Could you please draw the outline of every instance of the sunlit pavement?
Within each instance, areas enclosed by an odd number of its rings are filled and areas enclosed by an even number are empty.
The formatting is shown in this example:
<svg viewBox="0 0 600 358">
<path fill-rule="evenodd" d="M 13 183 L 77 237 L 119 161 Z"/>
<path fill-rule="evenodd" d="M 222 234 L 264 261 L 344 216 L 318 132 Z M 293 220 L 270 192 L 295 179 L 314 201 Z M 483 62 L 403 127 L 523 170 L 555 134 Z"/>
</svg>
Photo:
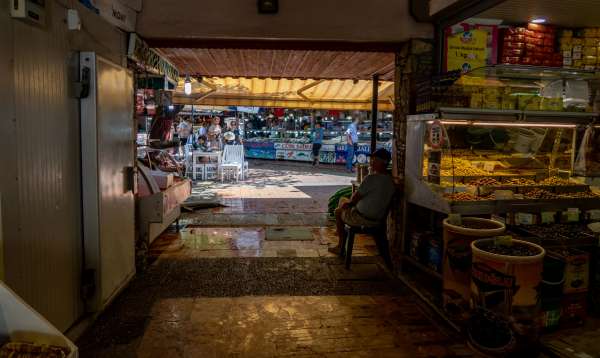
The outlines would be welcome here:
<svg viewBox="0 0 600 358">
<path fill-rule="evenodd" d="M 250 179 L 242 183 L 198 183 L 193 189 L 198 193 L 217 195 L 226 207 L 201 210 L 186 215 L 182 221 L 186 226 L 178 233 L 172 227 L 152 245 L 150 253 L 155 261 L 147 271 L 139 275 L 78 343 L 83 357 L 472 357 L 473 353 L 457 338 L 434 321 L 428 311 L 382 265 L 373 240 L 366 236 L 357 237 L 351 271 L 346 269 L 339 259 L 327 251 L 328 245 L 336 241 L 335 231 L 325 212 L 329 196 L 338 188 L 348 185 L 352 177 L 338 170 L 324 169 L 321 173 L 307 166 L 270 163 L 251 163 Z M 281 233 L 292 236 L 295 240 L 280 240 Z"/>
</svg>

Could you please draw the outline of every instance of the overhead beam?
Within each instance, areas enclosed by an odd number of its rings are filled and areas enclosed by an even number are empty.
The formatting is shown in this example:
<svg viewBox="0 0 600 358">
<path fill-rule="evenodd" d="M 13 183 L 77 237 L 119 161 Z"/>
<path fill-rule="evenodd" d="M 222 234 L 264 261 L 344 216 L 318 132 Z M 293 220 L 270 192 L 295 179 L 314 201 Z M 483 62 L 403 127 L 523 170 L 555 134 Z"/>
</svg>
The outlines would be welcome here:
<svg viewBox="0 0 600 358">
<path fill-rule="evenodd" d="M 377 42 L 355 41 L 298 40 L 262 39 L 221 39 L 209 38 L 205 39 L 197 38 L 144 38 L 145 42 L 151 47 L 158 48 L 193 48 L 216 49 L 252 49 L 275 50 L 304 50 L 327 51 L 377 52 L 395 52 L 401 47 L 402 43 L 398 42 Z"/>
</svg>

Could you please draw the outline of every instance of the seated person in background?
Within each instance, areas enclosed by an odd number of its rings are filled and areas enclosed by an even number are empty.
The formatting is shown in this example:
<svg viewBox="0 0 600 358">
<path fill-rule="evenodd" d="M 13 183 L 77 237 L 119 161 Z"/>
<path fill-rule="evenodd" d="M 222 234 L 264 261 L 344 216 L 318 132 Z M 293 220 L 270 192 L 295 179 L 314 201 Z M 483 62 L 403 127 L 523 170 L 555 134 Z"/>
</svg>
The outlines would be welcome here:
<svg viewBox="0 0 600 358">
<path fill-rule="evenodd" d="M 381 225 L 386 219 L 387 211 L 395 192 L 395 186 L 392 178 L 387 169 L 391 156 L 387 149 L 380 148 L 371 155 L 371 174 L 366 177 L 360 185 L 358 189 L 349 200 L 344 198 L 340 200 L 338 207 L 335 211 L 336 224 L 339 243 L 334 247 L 329 248 L 329 251 L 339 255 L 341 251 L 341 247 L 345 234 L 345 224 L 352 226 L 360 226 L 373 227 Z"/>
</svg>

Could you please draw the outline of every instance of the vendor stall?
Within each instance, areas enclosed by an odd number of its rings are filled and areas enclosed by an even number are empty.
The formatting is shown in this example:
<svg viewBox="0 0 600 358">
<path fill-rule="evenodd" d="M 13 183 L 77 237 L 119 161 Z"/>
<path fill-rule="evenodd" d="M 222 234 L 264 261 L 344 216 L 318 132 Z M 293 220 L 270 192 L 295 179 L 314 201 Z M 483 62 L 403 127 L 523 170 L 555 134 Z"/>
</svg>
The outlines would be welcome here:
<svg viewBox="0 0 600 358">
<path fill-rule="evenodd" d="M 539 332 L 582 325 L 597 297 L 598 223 L 600 219 L 600 189 L 597 175 L 598 129 L 597 82 L 600 78 L 595 67 L 559 61 L 557 57 L 581 51 L 576 37 L 591 33 L 585 29 L 563 29 L 535 24 L 502 27 L 502 21 L 495 21 L 488 39 L 479 36 L 474 20 L 466 20 L 458 34 L 446 33 L 444 67 L 460 74 L 451 73 L 433 94 L 437 110 L 407 117 L 405 174 L 406 178 L 407 225 L 402 246 L 402 280 L 444 317 L 448 322 L 466 335 L 472 347 L 489 356 L 522 356 L 539 351 Z M 471 52 L 472 63 L 457 65 L 453 58 L 461 52 Z M 493 51 L 493 47 L 499 55 L 494 60 L 488 57 Z M 463 36 L 461 41 L 452 41 L 451 36 Z"/>
</svg>

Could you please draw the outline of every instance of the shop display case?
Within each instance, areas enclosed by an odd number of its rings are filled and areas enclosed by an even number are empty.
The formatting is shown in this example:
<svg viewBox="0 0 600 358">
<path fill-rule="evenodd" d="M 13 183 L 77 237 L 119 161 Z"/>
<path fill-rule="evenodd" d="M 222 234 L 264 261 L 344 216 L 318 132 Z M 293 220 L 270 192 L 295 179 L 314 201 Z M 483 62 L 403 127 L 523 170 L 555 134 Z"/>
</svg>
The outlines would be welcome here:
<svg viewBox="0 0 600 358">
<path fill-rule="evenodd" d="M 503 214 L 525 210 L 529 212 L 557 211 L 575 207 L 585 210 L 600 208 L 600 198 L 595 187 L 583 178 L 574 175 L 578 132 L 594 120 L 595 115 L 586 113 L 539 113 L 531 114 L 495 111 L 484 111 L 449 109 L 442 108 L 437 114 L 409 116 L 408 123 L 406 175 L 407 179 L 407 198 L 409 202 L 440 212 L 474 215 L 493 214 Z M 434 124 L 442 126 L 446 143 L 440 150 L 439 180 L 430 180 L 429 158 L 434 154 L 428 141 L 429 132 Z"/>
<path fill-rule="evenodd" d="M 266 129 L 247 130 L 244 144 L 246 151 L 246 157 L 260 159 L 270 159 L 304 161 L 312 161 L 312 147 L 311 130 L 297 130 L 275 129 Z M 324 123 L 324 139 L 320 154 L 320 163 L 345 163 L 346 159 L 345 136 L 345 129 L 350 122 L 338 122 L 335 126 L 330 123 Z M 359 130 L 359 140 L 358 149 L 355 153 L 355 161 L 359 163 L 367 163 L 371 151 L 370 146 L 371 135 L 370 130 L 366 125 L 360 125 Z M 391 144 L 392 134 L 390 121 L 385 121 L 378 132 L 377 143 L 378 147 L 383 147 L 391 151 Z"/>
</svg>

